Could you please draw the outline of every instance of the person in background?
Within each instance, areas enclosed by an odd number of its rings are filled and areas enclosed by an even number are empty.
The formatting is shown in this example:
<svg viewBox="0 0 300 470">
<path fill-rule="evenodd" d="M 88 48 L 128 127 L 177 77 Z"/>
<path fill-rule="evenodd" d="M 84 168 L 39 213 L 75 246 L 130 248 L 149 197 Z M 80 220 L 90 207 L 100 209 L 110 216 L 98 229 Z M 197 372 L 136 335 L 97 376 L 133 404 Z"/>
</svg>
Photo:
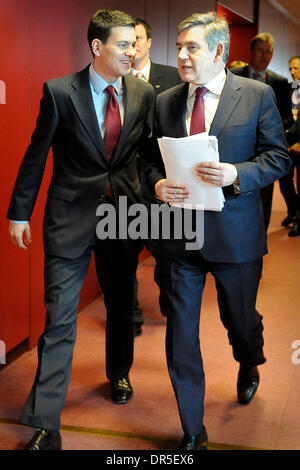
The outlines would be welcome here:
<svg viewBox="0 0 300 470">
<path fill-rule="evenodd" d="M 136 25 L 135 29 L 136 33 L 136 54 L 133 61 L 132 72 L 137 78 L 140 78 L 150 83 L 154 88 L 156 95 L 182 82 L 177 68 L 172 66 L 154 63 L 150 58 L 150 51 L 152 43 L 152 37 L 151 26 L 144 19 L 136 18 Z"/>
<path fill-rule="evenodd" d="M 289 68 L 293 81 L 290 85 L 290 89 L 292 105 L 292 110 L 294 121 L 291 127 L 287 132 L 287 139 L 289 144 L 289 148 L 293 161 L 293 166 L 289 174 L 285 177 L 281 178 L 280 183 L 286 178 L 283 190 L 284 188 L 285 192 L 284 195 L 288 208 L 291 208 L 289 213 L 293 220 L 288 220 L 292 225 L 289 231 L 289 237 L 300 236 L 300 153 L 300 115 L 299 111 L 300 107 L 300 56 L 293 56 L 289 62 Z M 294 178 L 295 168 L 296 170 L 296 188 L 294 184 Z"/>
<path fill-rule="evenodd" d="M 135 18 L 136 24 L 135 28 L 136 36 L 136 54 L 133 60 L 132 69 L 132 73 L 138 78 L 150 83 L 153 87 L 156 95 L 182 82 L 177 67 L 155 63 L 150 60 L 150 51 L 152 43 L 152 33 L 150 24 L 142 18 Z M 133 318 L 134 324 L 134 333 L 136 337 L 142 334 L 142 326 L 144 323 L 143 312 L 139 306 L 138 297 L 138 282 L 135 275 L 134 288 L 135 293 L 134 300 Z"/>
<path fill-rule="evenodd" d="M 268 68 L 274 53 L 274 39 L 272 35 L 268 33 L 262 32 L 253 37 L 250 46 L 250 60 L 249 65 L 237 68 L 230 69 L 234 74 L 254 79 L 265 83 L 271 86 L 275 94 L 277 105 L 282 118 L 285 130 L 289 129 L 293 122 L 290 102 L 291 104 L 288 82 L 286 78 L 274 72 Z M 261 196 L 264 213 L 265 227 L 267 232 L 271 215 L 274 183 L 266 186 L 261 189 Z M 283 221 L 283 225 L 288 223 L 289 217 Z"/>
<path fill-rule="evenodd" d="M 130 73 L 136 42 L 134 18 L 122 11 L 105 9 L 95 13 L 88 26 L 88 39 L 93 57 L 92 63 L 80 72 L 45 82 L 35 130 L 18 173 L 8 212 L 9 230 L 12 242 L 26 250 L 32 241 L 29 223 L 43 176 L 49 149 L 53 149 L 53 170 L 44 216 L 44 240 L 45 262 L 44 272 L 46 319 L 45 329 L 38 342 L 38 366 L 34 383 L 20 418 L 21 423 L 37 429 L 26 450 L 61 450 L 60 417 L 65 402 L 70 379 L 77 324 L 77 311 L 80 293 L 88 268 L 92 252 L 94 252 L 97 274 L 103 293 L 107 312 L 106 331 L 106 374 L 110 383 L 112 400 L 118 404 L 125 404 L 132 398 L 133 390 L 128 376 L 133 360 L 133 327 L 132 322 L 133 282 L 141 244 L 139 240 L 99 236 L 96 228 L 101 220 L 98 210 L 109 205 L 119 214 L 120 196 L 126 197 L 128 206 L 143 201 L 136 159 L 142 156 L 152 131 L 154 92 L 152 86 L 133 77 Z"/>
<path fill-rule="evenodd" d="M 226 20 L 218 17 L 216 11 L 204 14 L 196 13 L 179 23 L 177 42 L 179 72 L 184 83 L 165 91 L 157 97 L 153 139 L 148 153 L 145 176 L 153 195 L 153 203 L 182 204 L 189 196 L 189 188 L 179 179 L 175 182 L 167 178 L 156 138 L 163 137 L 179 138 L 205 131 L 218 138 L 219 162 L 203 161 L 195 165 L 195 173 L 203 182 L 222 188 L 225 198 L 223 211 L 204 211 L 204 242 L 198 249 L 188 250 L 186 244 L 191 241 L 184 234 L 178 238 L 178 230 L 169 228 L 174 237 L 170 239 L 160 238 L 153 252 L 156 260 L 155 279 L 160 289 L 160 306 L 163 314 L 167 317 L 166 340 L 166 352 L 168 368 L 178 407 L 184 436 L 178 450 L 205 450 L 207 446 L 207 432 L 204 425 L 204 409 L 205 381 L 199 335 L 201 301 L 207 273 L 211 272 L 215 279 L 221 320 L 227 330 L 234 357 L 239 364 L 237 384 L 238 402 L 244 405 L 249 404 L 257 391 L 259 380 L 258 366 L 266 361 L 263 350 L 263 329 L 262 316 L 256 311 L 256 298 L 261 275 L 262 257 L 267 253 L 266 236 L 259 190 L 279 178 L 290 169 L 291 164 L 282 123 L 272 89 L 264 83 L 235 75 L 225 68 L 229 53 L 229 29 Z M 182 219 L 188 209 L 172 208 L 181 211 Z M 197 211 L 193 211 L 192 216 L 197 217 Z M 184 153 L 183 160 L 189 156 Z"/>
</svg>

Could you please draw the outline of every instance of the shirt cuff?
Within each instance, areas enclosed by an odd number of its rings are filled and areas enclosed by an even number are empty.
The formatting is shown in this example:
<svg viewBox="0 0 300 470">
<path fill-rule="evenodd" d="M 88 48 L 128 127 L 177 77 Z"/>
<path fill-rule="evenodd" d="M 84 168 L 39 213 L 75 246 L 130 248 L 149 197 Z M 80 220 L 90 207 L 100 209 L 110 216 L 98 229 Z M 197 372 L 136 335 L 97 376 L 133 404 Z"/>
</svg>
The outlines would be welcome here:
<svg viewBox="0 0 300 470">
<path fill-rule="evenodd" d="M 14 220 L 10 220 L 10 222 L 17 224 L 25 224 L 30 222 L 28 221 L 24 221 Z"/>
</svg>

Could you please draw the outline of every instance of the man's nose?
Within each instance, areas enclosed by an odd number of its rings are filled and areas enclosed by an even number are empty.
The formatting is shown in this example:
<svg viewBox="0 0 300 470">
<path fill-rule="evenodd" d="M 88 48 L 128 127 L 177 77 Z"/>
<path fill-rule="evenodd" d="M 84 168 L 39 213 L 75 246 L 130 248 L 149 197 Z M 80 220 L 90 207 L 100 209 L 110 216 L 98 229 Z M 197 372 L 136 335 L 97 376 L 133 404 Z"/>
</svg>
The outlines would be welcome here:
<svg viewBox="0 0 300 470">
<path fill-rule="evenodd" d="M 136 51 L 135 46 L 129 46 L 127 50 L 126 51 L 126 55 L 132 57 L 134 57 L 136 55 Z"/>
<path fill-rule="evenodd" d="M 184 47 L 178 50 L 178 56 L 177 54 L 178 59 L 183 60 L 188 58 L 187 49 Z"/>
</svg>

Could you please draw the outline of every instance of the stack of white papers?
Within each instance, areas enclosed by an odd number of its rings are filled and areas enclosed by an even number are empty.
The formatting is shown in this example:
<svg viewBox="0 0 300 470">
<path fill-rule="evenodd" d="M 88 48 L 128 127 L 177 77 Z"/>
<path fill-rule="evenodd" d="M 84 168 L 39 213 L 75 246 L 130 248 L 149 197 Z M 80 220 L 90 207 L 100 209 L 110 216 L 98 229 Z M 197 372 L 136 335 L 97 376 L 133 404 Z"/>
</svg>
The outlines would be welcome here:
<svg viewBox="0 0 300 470">
<path fill-rule="evenodd" d="M 210 136 L 205 132 L 203 133 L 181 138 L 175 138 L 163 137 L 157 140 L 159 145 L 166 171 L 167 178 L 175 182 L 185 184 L 190 192 L 190 197 L 183 203 L 174 203 L 173 205 L 178 207 L 203 210 L 221 211 L 224 205 L 224 197 L 222 188 L 209 183 L 203 182 L 197 175 L 195 171 L 195 167 L 198 163 L 206 161 L 219 161 L 218 142 L 216 136 Z"/>
</svg>

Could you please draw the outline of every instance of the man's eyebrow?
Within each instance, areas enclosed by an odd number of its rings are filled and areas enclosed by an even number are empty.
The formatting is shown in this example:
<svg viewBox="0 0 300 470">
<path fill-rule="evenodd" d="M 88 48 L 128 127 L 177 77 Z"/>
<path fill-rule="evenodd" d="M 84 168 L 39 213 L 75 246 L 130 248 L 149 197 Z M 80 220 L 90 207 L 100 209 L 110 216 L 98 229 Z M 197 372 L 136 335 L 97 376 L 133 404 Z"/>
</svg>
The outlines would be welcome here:
<svg viewBox="0 0 300 470">
<path fill-rule="evenodd" d="M 118 40 L 117 43 L 120 44 L 118 43 L 127 44 L 132 44 L 136 42 L 136 39 L 135 39 L 131 41 L 125 40 Z"/>
<path fill-rule="evenodd" d="M 196 42 L 194 41 L 190 41 L 186 43 L 176 42 L 176 46 L 189 45 L 200 45 Z"/>
</svg>

